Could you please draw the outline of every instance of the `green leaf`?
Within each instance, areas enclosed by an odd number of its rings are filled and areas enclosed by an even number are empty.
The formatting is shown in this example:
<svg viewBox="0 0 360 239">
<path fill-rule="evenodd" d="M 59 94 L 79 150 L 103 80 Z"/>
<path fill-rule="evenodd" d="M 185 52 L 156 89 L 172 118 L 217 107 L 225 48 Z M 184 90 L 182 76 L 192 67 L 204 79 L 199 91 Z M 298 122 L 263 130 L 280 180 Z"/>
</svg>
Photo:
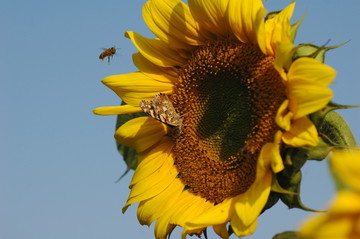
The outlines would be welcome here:
<svg viewBox="0 0 360 239">
<path fill-rule="evenodd" d="M 275 235 L 273 238 L 274 239 L 302 239 L 298 234 L 296 231 L 286 231 Z"/>
<path fill-rule="evenodd" d="M 117 148 L 119 153 L 123 156 L 123 160 L 125 161 L 127 165 L 127 169 L 126 170 L 120 177 L 116 182 L 117 182 L 123 178 L 131 169 L 135 170 L 138 164 L 138 153 L 133 148 L 120 144 L 116 141 Z M 140 113 L 134 113 L 118 115 L 116 123 L 116 130 L 129 120 L 146 115 L 146 114 L 142 112 Z M 124 103 L 121 104 L 124 105 Z"/>
<path fill-rule="evenodd" d="M 117 143 L 117 147 L 119 152 L 123 157 L 123 158 L 127 165 L 127 169 L 125 171 L 116 181 L 117 182 L 119 182 L 129 171 L 133 169 L 133 170 L 136 169 L 138 162 L 138 154 L 134 149 L 124 145 L 118 144 Z"/>
</svg>

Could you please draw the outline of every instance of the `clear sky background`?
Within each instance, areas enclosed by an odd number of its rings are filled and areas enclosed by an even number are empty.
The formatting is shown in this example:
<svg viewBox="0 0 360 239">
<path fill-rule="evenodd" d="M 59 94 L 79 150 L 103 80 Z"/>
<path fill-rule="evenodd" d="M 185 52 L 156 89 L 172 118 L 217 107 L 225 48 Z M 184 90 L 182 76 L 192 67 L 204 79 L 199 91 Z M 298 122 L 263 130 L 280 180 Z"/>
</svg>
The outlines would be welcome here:
<svg viewBox="0 0 360 239">
<path fill-rule="evenodd" d="M 127 198 L 132 172 L 125 176 L 119 183 L 114 183 L 127 167 L 117 152 L 113 136 L 116 116 L 97 116 L 92 114 L 92 109 L 99 106 L 116 105 L 121 102 L 116 95 L 100 83 L 101 79 L 109 75 L 128 73 L 136 70 L 130 56 L 137 51 L 129 40 L 123 37 L 124 30 L 132 30 L 148 37 L 153 37 L 141 18 L 141 9 L 146 0 L 79 0 L 75 1 L 31 0 L 0 0 L 0 203 L 0 239 L 108 239 L 131 238 L 153 238 L 153 228 L 139 225 L 136 218 L 136 205 L 131 206 L 124 216 L 120 211 Z M 297 43 L 313 43 L 321 46 L 330 39 L 330 46 L 350 40 L 345 46 L 328 52 L 325 62 L 337 70 L 338 75 L 331 87 L 335 93 L 334 102 L 346 104 L 360 104 L 360 37 L 359 22 L 360 0 L 298 0 L 293 19 L 293 23 L 307 10 L 307 15 L 298 33 Z M 327 162 L 309 162 L 305 168 L 302 189 L 303 202 L 310 207 L 322 210 L 334 192 L 327 170 Z M 249 239 L 266 239 L 281 231 L 296 229 L 299 222 L 310 214 L 296 209 L 289 210 L 281 202 L 260 217 L 257 232 Z M 357 139 L 360 140 L 360 108 L 340 111 L 353 129 Z M 121 48 L 110 65 L 97 59 L 102 47 L 108 48 L 112 46 Z M 266 6 L 270 11 L 284 8 L 290 0 L 267 0 Z M 178 238 L 180 231 L 176 229 L 171 238 Z M 210 233 L 210 238 L 216 238 L 214 234 Z"/>
</svg>

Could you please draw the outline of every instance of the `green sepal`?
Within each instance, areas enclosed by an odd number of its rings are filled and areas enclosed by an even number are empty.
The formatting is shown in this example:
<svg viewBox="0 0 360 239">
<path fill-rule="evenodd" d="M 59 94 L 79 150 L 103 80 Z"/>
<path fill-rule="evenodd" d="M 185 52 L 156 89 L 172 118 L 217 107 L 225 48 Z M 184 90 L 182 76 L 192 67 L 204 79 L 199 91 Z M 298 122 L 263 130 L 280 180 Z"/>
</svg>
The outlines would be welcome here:
<svg viewBox="0 0 360 239">
<path fill-rule="evenodd" d="M 331 110 L 343 109 L 358 108 L 360 107 L 360 105 L 346 105 L 338 104 L 334 102 L 332 102 L 330 101 L 327 106 L 329 112 Z"/>
<path fill-rule="evenodd" d="M 265 17 L 265 21 L 271 19 L 277 15 L 281 12 L 281 10 L 279 11 L 275 11 L 267 13 L 267 15 Z"/>
<path fill-rule="evenodd" d="M 345 109 L 356 108 L 360 107 L 360 105 L 346 105 L 338 104 L 334 102 L 330 101 L 327 105 L 327 106 L 320 110 L 316 112 L 311 114 L 309 117 L 312 122 L 317 126 L 320 126 L 324 119 L 327 113 L 328 113 L 331 111 L 339 109 Z"/>
<path fill-rule="evenodd" d="M 268 209 L 269 209 L 277 203 L 280 198 L 280 194 L 296 194 L 295 192 L 289 191 L 283 188 L 279 183 L 277 178 L 275 174 L 274 173 L 271 188 L 271 192 L 265 205 L 262 211 L 263 212 Z"/>
<path fill-rule="evenodd" d="M 320 136 L 326 143 L 336 149 L 340 149 L 345 150 L 350 149 L 357 148 L 357 144 L 354 136 L 351 130 L 346 121 L 342 118 L 340 114 L 332 109 L 347 108 L 353 107 L 338 105 L 333 103 L 329 106 L 330 110 L 323 116 L 322 120 L 320 120 L 321 117 L 317 115 L 316 122 L 320 125 L 316 125 Z M 347 187 L 343 183 L 333 171 L 331 166 L 330 168 L 330 172 L 332 176 L 336 188 L 338 191 Z"/>
<path fill-rule="evenodd" d="M 274 175 L 271 187 L 271 191 L 278 193 L 285 194 L 289 194 L 294 195 L 298 193 L 291 191 L 287 190 L 281 186 L 279 182 L 278 181 L 277 177 Z"/>
<path fill-rule="evenodd" d="M 234 232 L 231 226 L 231 224 L 228 225 L 228 228 L 227 232 L 228 230 L 228 235 L 231 236 Z"/>
<path fill-rule="evenodd" d="M 332 146 L 325 142 L 323 140 L 320 136 L 319 138 L 319 143 L 317 146 L 313 147 L 304 147 L 308 152 L 308 160 L 312 160 L 321 161 L 327 157 L 330 152 L 333 148 Z"/>
<path fill-rule="evenodd" d="M 310 115 L 310 119 L 315 125 L 318 131 L 319 135 L 321 139 L 321 143 L 318 147 L 324 147 L 325 150 L 340 149 L 345 150 L 350 149 L 357 148 L 357 144 L 354 136 L 350 128 L 347 123 L 340 114 L 334 110 L 340 109 L 344 109 L 360 107 L 359 105 L 343 105 L 332 102 L 329 102 L 327 106 L 323 109 Z M 332 170 L 330 166 L 330 172 L 332 176 L 336 189 L 339 190 L 346 188 L 345 186 Z M 311 159 L 315 159 L 316 157 L 312 155 Z M 326 144 L 328 148 L 323 145 Z"/>
<path fill-rule="evenodd" d="M 298 193 L 297 191 L 289 190 L 290 181 L 295 174 L 299 171 L 306 161 L 307 157 L 305 150 L 300 148 L 287 148 L 284 153 L 283 158 L 285 162 L 285 169 L 278 174 L 274 175 L 271 188 L 271 192 L 268 200 L 263 210 L 264 211 L 270 208 L 277 203 L 278 200 L 285 194 L 293 195 L 297 195 Z"/>
<path fill-rule="evenodd" d="M 296 36 L 298 29 L 300 26 L 305 17 L 306 13 L 304 13 L 300 19 L 295 23 L 291 25 L 290 34 L 290 38 L 292 42 L 294 42 L 296 38 Z"/>
<path fill-rule="evenodd" d="M 285 162 L 285 169 L 277 175 L 280 175 L 289 179 L 295 175 L 303 166 L 308 158 L 308 153 L 307 149 L 303 148 L 294 148 L 290 147 L 285 149 L 285 152 L 283 157 Z"/>
<path fill-rule="evenodd" d="M 271 188 L 271 192 L 262 212 L 270 208 L 275 205 L 283 194 L 296 195 L 299 193 L 297 191 L 289 190 L 290 181 L 293 176 L 299 171 L 306 161 L 307 156 L 305 151 L 303 149 L 295 148 L 287 148 L 284 153 L 283 158 L 285 162 L 285 169 L 281 172 L 275 175 L 274 175 Z"/>
<path fill-rule="evenodd" d="M 288 190 L 294 192 L 294 194 L 281 194 L 280 197 L 281 201 L 288 206 L 289 209 L 294 208 L 298 208 L 306 211 L 317 212 L 321 212 L 321 211 L 309 208 L 305 206 L 302 202 L 300 198 L 300 187 L 302 175 L 301 171 L 299 171 L 290 179 L 288 187 L 285 188 Z"/>
<path fill-rule="evenodd" d="M 327 47 L 325 46 L 318 46 L 311 44 L 298 44 L 300 45 L 295 48 L 295 53 L 293 56 L 293 61 L 301 57 L 309 57 L 317 60 L 323 63 L 324 63 L 325 59 L 325 53 L 329 50 L 337 48 L 347 43 L 348 42 L 344 42 L 344 43 L 334 46 Z"/>
<path fill-rule="evenodd" d="M 279 201 L 281 193 L 282 194 L 296 194 L 295 192 L 289 191 L 283 188 L 279 183 L 275 174 L 274 174 L 272 183 L 271 187 L 271 191 L 267 201 L 261 213 L 269 209 L 273 206 Z"/>
<path fill-rule="evenodd" d="M 285 169 L 277 174 L 277 179 L 280 186 L 285 190 L 292 193 L 280 193 L 280 200 L 286 205 L 290 208 L 297 208 L 302 209 L 308 211 L 318 211 L 307 207 L 301 202 L 300 195 L 301 173 L 301 169 L 308 159 L 309 157 L 309 153 L 307 149 L 303 148 L 287 148 L 283 156 L 285 163 Z"/>
<path fill-rule="evenodd" d="M 124 160 L 127 166 L 127 168 L 125 171 L 119 178 L 116 182 L 117 182 L 123 178 L 129 171 L 136 168 L 138 164 L 138 154 L 135 149 L 132 148 L 124 145 L 120 144 L 116 141 L 116 145 L 119 153 L 123 156 L 123 160 Z M 138 117 L 145 116 L 146 114 L 142 112 L 138 113 L 122 114 L 117 116 L 116 126 L 116 130 L 120 128 L 125 123 L 130 120 Z M 120 104 L 125 106 L 125 103 Z"/>
<path fill-rule="evenodd" d="M 207 239 L 208 239 L 207 230 L 207 226 L 203 231 L 204 238 Z M 170 234 L 169 237 L 170 239 Z"/>
<path fill-rule="evenodd" d="M 350 128 L 347 123 L 334 109 L 339 108 L 339 105 L 334 106 L 333 103 L 330 106 L 321 111 L 315 113 L 309 116 L 310 118 L 315 125 L 319 133 L 319 135 L 325 143 L 332 147 L 340 149 L 344 149 L 358 147 L 354 136 Z M 348 108 L 348 106 L 343 106 Z"/>
<path fill-rule="evenodd" d="M 268 209 L 269 209 L 273 206 L 278 202 L 280 198 L 280 194 L 273 191 L 271 191 L 269 195 L 268 199 L 261 213 L 262 213 Z"/>
<path fill-rule="evenodd" d="M 300 237 L 296 231 L 284 231 L 284 232 L 276 234 L 272 239 L 302 239 L 302 237 Z"/>
</svg>

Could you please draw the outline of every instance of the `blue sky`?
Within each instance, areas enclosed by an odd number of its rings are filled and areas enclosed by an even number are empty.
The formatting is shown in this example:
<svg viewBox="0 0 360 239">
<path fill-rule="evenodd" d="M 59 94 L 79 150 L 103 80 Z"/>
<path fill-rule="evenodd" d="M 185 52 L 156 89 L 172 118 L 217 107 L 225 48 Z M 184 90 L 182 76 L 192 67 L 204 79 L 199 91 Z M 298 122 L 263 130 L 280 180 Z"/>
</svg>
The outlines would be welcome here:
<svg viewBox="0 0 360 239">
<path fill-rule="evenodd" d="M 127 167 L 116 151 L 113 135 L 115 116 L 96 116 L 91 113 L 94 107 L 119 104 L 120 100 L 99 81 L 106 76 L 131 72 L 136 70 L 131 61 L 131 55 L 136 51 L 130 41 L 122 36 L 125 30 L 132 30 L 148 37 L 153 36 L 142 20 L 141 9 L 146 0 L 129 1 L 119 0 L 115 1 L 105 0 L 52 1 L 0 0 L 0 7 L 0 108 L 1 112 L 0 137 L 0 238 L 9 239 L 35 238 L 44 239 L 152 238 L 154 229 L 139 225 L 136 218 L 136 205 L 131 206 L 125 215 L 120 212 L 128 194 L 128 186 L 132 172 L 118 183 L 114 183 Z M 293 22 L 307 10 L 307 15 L 298 33 L 297 43 L 311 43 L 321 45 L 330 40 L 330 46 L 350 40 L 345 46 L 328 52 L 325 62 L 337 70 L 337 77 L 331 87 L 335 93 L 334 102 L 346 104 L 360 104 L 359 90 L 360 86 L 360 33 L 358 28 L 360 5 L 360 0 L 298 0 Z M 309 162 L 304 169 L 304 181 L 302 187 L 303 202 L 310 207 L 322 209 L 333 193 L 333 187 L 328 175 L 326 162 Z M 296 209 L 290 210 L 279 203 L 260 217 L 258 230 L 250 239 L 266 239 L 278 232 L 296 229 L 297 224 L 309 214 Z M 353 129 L 356 138 L 360 141 L 360 109 L 340 111 Z M 102 47 L 112 46 L 121 48 L 110 65 L 97 59 Z M 279 0 L 267 0 L 266 7 L 271 10 L 280 10 L 291 1 Z M 178 229 L 171 238 L 178 238 Z"/>
</svg>

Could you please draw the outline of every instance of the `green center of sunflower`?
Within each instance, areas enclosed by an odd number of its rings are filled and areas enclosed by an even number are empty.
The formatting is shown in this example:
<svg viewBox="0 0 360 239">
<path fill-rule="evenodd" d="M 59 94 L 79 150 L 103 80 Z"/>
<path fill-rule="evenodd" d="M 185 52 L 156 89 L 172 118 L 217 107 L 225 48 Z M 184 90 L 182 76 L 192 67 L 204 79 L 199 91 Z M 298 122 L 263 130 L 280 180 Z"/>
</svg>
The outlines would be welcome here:
<svg viewBox="0 0 360 239">
<path fill-rule="evenodd" d="M 215 203 L 220 203 L 225 199 L 246 192 L 253 183 L 256 177 L 256 163 L 262 147 L 266 142 L 272 142 L 275 132 L 279 129 L 274 120 L 279 106 L 286 98 L 285 87 L 279 74 L 274 68 L 274 58 L 263 54 L 258 47 L 231 40 L 225 40 L 208 43 L 194 51 L 187 64 L 179 71 L 179 80 L 171 97 L 175 110 L 183 117 L 183 123 L 180 134 L 175 137 L 176 142 L 173 150 L 175 163 L 179 173 L 179 177 L 185 185 L 187 190 L 208 200 Z"/>
</svg>

